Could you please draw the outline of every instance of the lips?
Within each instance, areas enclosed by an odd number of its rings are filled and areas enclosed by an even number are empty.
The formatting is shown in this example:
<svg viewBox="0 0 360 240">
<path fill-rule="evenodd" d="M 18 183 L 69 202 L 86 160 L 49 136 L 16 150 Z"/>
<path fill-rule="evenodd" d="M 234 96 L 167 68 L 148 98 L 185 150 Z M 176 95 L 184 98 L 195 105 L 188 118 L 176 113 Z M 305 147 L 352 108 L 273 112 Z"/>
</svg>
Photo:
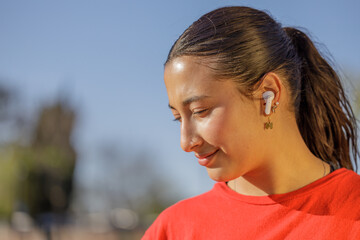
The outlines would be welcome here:
<svg viewBox="0 0 360 240">
<path fill-rule="evenodd" d="M 219 150 L 220 149 L 218 149 L 214 151 L 209 153 L 203 154 L 198 154 L 196 153 L 195 155 L 198 159 L 199 164 L 203 166 L 208 166 L 213 157 L 214 157 Z"/>
</svg>

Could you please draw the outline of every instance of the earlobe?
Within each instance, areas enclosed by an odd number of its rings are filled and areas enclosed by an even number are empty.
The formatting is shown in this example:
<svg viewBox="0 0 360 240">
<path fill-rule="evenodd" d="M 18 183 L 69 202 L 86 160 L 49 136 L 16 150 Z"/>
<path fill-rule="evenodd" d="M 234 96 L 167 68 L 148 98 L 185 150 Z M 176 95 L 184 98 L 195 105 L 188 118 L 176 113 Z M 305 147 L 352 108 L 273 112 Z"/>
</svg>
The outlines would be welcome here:
<svg viewBox="0 0 360 240">
<path fill-rule="evenodd" d="M 271 107 L 273 108 L 271 108 L 273 113 L 275 113 L 275 111 L 279 104 L 279 102 L 276 102 L 274 106 Z"/>
</svg>

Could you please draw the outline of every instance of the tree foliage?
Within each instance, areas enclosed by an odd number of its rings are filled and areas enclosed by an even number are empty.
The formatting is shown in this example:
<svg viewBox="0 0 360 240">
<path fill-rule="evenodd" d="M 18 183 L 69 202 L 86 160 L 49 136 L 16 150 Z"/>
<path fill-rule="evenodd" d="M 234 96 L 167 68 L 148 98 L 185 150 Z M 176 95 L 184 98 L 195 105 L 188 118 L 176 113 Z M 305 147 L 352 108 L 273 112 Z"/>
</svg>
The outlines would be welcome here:
<svg viewBox="0 0 360 240">
<path fill-rule="evenodd" d="M 0 193 L 2 197 L 2 201 L 0 201 L 0 217 L 5 218 L 9 218 L 11 213 L 16 210 L 25 211 L 37 220 L 41 214 L 48 213 L 65 214 L 70 204 L 72 189 L 73 175 L 76 159 L 76 153 L 72 145 L 71 141 L 76 115 L 74 111 L 63 102 L 58 102 L 40 109 L 38 118 L 32 132 L 31 140 L 28 145 L 22 146 L 16 143 L 9 143 L 3 146 L 1 150 L 5 153 L 0 158 Z"/>
</svg>

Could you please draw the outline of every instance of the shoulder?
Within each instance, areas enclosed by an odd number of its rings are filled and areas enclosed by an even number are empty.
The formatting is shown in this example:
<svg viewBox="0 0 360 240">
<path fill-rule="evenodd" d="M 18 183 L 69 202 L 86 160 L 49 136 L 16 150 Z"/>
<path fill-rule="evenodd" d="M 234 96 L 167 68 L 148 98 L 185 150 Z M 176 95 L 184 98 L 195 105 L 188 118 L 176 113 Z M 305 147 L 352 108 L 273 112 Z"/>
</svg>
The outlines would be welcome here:
<svg viewBox="0 0 360 240">
<path fill-rule="evenodd" d="M 345 169 L 344 169 L 342 174 L 339 177 L 339 178 L 334 185 L 334 189 L 336 190 L 337 195 L 342 195 L 343 199 L 347 201 L 356 201 L 358 206 L 358 204 L 360 199 L 360 175 L 359 175 L 353 171 Z"/>
<path fill-rule="evenodd" d="M 323 189 L 327 192 L 323 192 L 324 195 L 327 195 L 328 203 L 328 207 L 333 210 L 336 215 L 345 217 L 349 219 L 356 220 L 360 220 L 360 204 L 359 206 L 360 198 L 360 176 L 353 171 L 345 169 L 340 169 L 334 172 L 336 174 L 330 183 Z"/>
<path fill-rule="evenodd" d="M 360 174 L 359 176 L 356 172 L 343 168 L 336 171 L 334 172 L 338 174 L 334 177 L 332 184 L 330 185 L 342 193 L 347 192 L 350 194 L 360 196 Z"/>
<path fill-rule="evenodd" d="M 337 200 L 352 197 L 356 198 L 360 197 L 360 176 L 356 173 L 354 171 L 342 168 L 335 171 L 329 175 L 319 180 L 317 185 L 313 189 L 312 194 L 322 195 L 326 195 L 331 197 L 331 199 Z"/>
</svg>

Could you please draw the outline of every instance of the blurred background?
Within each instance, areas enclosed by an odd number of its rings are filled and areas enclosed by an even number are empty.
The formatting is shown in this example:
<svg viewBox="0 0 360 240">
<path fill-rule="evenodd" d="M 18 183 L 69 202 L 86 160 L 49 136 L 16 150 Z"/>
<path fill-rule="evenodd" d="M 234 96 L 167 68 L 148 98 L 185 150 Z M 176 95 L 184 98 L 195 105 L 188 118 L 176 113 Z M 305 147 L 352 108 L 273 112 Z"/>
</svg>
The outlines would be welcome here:
<svg viewBox="0 0 360 240">
<path fill-rule="evenodd" d="M 306 28 L 310 33 L 322 52 L 330 53 L 335 60 L 335 68 L 341 73 L 346 91 L 358 117 L 360 104 L 360 14 L 360 2 L 356 0 L 279 1 L 253 0 L 243 1 L 211 0 L 183 1 L 159 0 L 65 0 L 61 1 L 29 0 L 0 0 L 0 239 L 139 239 L 146 229 L 163 209 L 181 199 L 202 193 L 210 189 L 214 183 L 207 175 L 206 170 L 198 165 L 193 155 L 182 152 L 179 142 L 179 125 L 173 122 L 163 81 L 163 65 L 170 48 L 179 35 L 194 21 L 203 14 L 218 7 L 232 5 L 245 5 L 268 11 L 285 26 L 298 26 Z"/>
</svg>

